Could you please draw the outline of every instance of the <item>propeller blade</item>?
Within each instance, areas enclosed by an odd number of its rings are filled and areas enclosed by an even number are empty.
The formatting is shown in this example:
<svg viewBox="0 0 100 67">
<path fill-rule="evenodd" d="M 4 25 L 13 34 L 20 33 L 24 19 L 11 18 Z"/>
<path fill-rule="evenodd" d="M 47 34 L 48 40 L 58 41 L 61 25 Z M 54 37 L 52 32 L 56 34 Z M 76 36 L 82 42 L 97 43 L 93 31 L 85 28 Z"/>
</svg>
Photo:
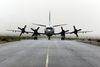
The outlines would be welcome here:
<svg viewBox="0 0 100 67">
<path fill-rule="evenodd" d="M 25 30 L 26 26 L 26 24 L 24 27 Z"/>
<path fill-rule="evenodd" d="M 74 33 L 75 32 L 71 32 L 70 34 Z"/>
<path fill-rule="evenodd" d="M 83 29 L 80 29 L 76 31 L 81 31 Z"/>
<path fill-rule="evenodd" d="M 73 26 L 74 30 L 76 29 L 75 26 Z"/>
<path fill-rule="evenodd" d="M 63 27 L 60 28 L 63 30 Z"/>
<path fill-rule="evenodd" d="M 75 35 L 78 37 L 78 34 Z"/>
<path fill-rule="evenodd" d="M 22 33 L 22 31 L 20 34 L 21 37 Z"/>
<path fill-rule="evenodd" d="M 18 29 L 22 30 L 19 26 Z"/>
<path fill-rule="evenodd" d="M 32 28 L 30 29 L 34 31 L 34 29 Z"/>
<path fill-rule="evenodd" d="M 66 32 L 70 31 L 68 30 L 64 31 Z"/>
<path fill-rule="evenodd" d="M 27 34 L 29 33 L 25 31 L 26 35 Z"/>
<path fill-rule="evenodd" d="M 32 38 L 34 35 L 33 33 Z"/>
<path fill-rule="evenodd" d="M 40 27 L 37 28 L 37 29 L 38 30 Z"/>
</svg>

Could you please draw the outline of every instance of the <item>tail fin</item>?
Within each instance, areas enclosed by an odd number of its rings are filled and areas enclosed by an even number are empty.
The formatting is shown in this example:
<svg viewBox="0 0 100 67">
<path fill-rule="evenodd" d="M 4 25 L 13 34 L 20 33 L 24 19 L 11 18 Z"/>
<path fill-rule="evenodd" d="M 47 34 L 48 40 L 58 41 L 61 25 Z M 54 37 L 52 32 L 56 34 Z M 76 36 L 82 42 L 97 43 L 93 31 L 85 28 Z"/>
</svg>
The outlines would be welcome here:
<svg viewBox="0 0 100 67">
<path fill-rule="evenodd" d="M 50 12 L 49 10 L 49 27 L 50 25 L 51 17 Z"/>
</svg>

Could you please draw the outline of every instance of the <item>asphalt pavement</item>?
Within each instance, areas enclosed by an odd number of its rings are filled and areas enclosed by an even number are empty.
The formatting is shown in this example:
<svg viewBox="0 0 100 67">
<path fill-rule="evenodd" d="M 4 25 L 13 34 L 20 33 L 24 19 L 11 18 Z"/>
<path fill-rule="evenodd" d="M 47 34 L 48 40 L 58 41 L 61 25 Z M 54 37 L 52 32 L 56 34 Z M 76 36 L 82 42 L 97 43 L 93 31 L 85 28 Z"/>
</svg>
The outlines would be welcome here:
<svg viewBox="0 0 100 67">
<path fill-rule="evenodd" d="M 12 42 L 1 44 L 0 45 L 0 67 L 100 67 L 100 47 L 92 45 L 79 42 L 71 40 L 72 41 L 68 40 L 63 41 L 59 40 L 22 40 L 20 41 Z"/>
</svg>

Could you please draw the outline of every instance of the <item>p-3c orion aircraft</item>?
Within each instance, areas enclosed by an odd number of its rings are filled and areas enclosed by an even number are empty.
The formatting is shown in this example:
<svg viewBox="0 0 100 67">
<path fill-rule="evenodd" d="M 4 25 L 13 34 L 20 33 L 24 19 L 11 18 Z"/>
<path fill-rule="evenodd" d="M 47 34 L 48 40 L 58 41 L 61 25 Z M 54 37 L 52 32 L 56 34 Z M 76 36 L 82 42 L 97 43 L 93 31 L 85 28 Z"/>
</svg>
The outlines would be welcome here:
<svg viewBox="0 0 100 67">
<path fill-rule="evenodd" d="M 10 31 L 17 32 L 21 32 L 20 35 L 20 36 L 24 33 L 33 33 L 32 37 L 33 36 L 34 36 L 34 40 L 37 39 L 35 40 L 39 39 L 36 37 L 41 34 L 46 35 L 48 38 L 49 41 L 52 35 L 56 35 L 61 34 L 61 40 L 65 40 L 65 34 L 70 34 L 74 33 L 78 38 L 78 34 L 76 33 L 80 33 L 93 32 L 91 31 L 81 31 L 81 29 L 78 29 L 78 30 L 74 27 L 76 26 L 73 26 L 74 30 L 73 32 L 69 32 L 69 30 L 67 30 L 65 31 L 62 26 L 64 25 L 68 25 L 66 24 L 55 25 L 51 26 L 50 23 L 50 19 L 51 21 L 50 14 L 50 10 L 49 12 L 49 25 L 48 26 L 46 25 L 33 23 L 31 24 L 40 26 L 45 27 L 45 29 L 43 33 L 38 32 L 38 31 L 40 27 L 39 27 L 36 29 L 31 28 L 32 31 L 25 31 L 26 26 L 26 24 L 24 28 L 20 28 L 20 27 L 17 28 L 21 30 L 7 30 Z M 54 27 L 59 27 L 57 26 L 61 26 L 61 30 L 63 31 L 56 33 L 55 34 Z"/>
</svg>

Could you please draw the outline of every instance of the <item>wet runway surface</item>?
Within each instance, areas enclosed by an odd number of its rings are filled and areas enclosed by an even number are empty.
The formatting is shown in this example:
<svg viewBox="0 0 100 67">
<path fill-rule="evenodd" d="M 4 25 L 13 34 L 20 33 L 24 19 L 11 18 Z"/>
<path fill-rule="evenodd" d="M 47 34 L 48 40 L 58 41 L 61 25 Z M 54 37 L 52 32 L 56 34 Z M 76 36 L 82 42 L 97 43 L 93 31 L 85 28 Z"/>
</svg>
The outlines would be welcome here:
<svg viewBox="0 0 100 67">
<path fill-rule="evenodd" d="M 100 67 L 100 47 L 96 46 L 83 43 L 82 43 L 75 41 L 65 40 L 67 41 L 55 40 L 49 40 L 51 41 L 47 40 L 20 40 L 22 41 L 12 42 L 8 43 L 0 44 L 0 67 Z"/>
</svg>

